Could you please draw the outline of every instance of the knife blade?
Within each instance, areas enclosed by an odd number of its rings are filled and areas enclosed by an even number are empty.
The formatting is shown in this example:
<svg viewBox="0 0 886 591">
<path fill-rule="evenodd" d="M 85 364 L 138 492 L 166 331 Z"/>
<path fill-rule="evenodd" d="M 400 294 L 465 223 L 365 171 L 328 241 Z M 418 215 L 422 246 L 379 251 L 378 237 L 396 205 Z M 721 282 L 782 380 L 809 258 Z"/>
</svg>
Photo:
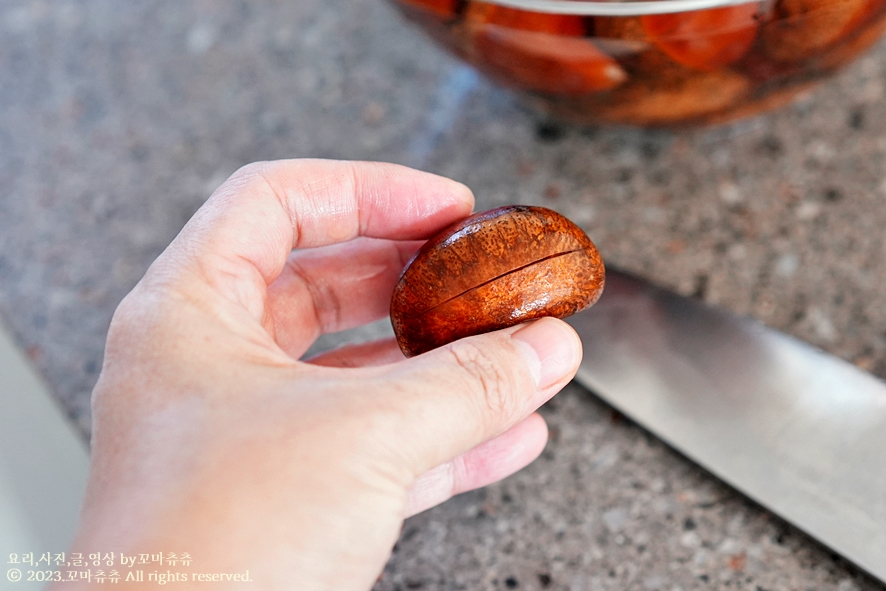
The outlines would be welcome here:
<svg viewBox="0 0 886 591">
<path fill-rule="evenodd" d="M 581 337 L 585 354 L 576 379 L 603 399 L 722 480 L 877 577 L 886 582 L 886 384 L 849 363 L 754 321 L 670 292 L 623 273 L 608 270 L 605 293 L 593 308 L 567 319 Z"/>
</svg>

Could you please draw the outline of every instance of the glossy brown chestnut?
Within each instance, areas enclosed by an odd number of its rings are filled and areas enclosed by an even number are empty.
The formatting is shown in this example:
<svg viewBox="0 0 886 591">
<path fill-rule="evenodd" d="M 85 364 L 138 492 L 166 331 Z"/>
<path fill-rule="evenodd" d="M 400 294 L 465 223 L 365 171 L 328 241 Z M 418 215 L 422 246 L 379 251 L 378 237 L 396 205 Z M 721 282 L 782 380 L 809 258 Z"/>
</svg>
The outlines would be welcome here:
<svg viewBox="0 0 886 591">
<path fill-rule="evenodd" d="M 394 290 L 391 306 L 391 319 L 400 348 L 408 356 L 414 356 L 462 338 L 503 328 L 544 316 L 563 318 L 589 307 L 596 302 L 603 290 L 605 275 L 602 259 L 593 243 L 577 225 L 552 210 L 531 206 L 508 206 L 476 214 L 447 228 L 426 243 L 407 266 Z"/>
</svg>

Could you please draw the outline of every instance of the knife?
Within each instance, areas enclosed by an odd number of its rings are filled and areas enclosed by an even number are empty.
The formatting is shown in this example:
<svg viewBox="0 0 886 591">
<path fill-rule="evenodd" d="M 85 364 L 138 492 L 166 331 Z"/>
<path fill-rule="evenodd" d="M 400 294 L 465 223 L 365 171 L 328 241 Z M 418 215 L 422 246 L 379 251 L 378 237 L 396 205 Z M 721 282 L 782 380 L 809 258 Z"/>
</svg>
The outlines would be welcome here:
<svg viewBox="0 0 886 591">
<path fill-rule="evenodd" d="M 845 361 L 754 321 L 670 292 L 623 273 L 608 270 L 605 293 L 594 307 L 567 319 L 581 337 L 585 354 L 576 379 L 603 399 L 722 480 L 878 578 L 886 582 L 886 384 Z"/>
</svg>

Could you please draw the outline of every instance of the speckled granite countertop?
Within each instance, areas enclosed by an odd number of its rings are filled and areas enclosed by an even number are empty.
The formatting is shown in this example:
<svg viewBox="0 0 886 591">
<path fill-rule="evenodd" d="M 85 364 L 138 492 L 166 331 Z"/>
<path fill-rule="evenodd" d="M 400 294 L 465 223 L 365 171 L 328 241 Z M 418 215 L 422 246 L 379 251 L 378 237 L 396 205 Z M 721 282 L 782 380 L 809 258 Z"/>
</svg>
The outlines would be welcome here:
<svg viewBox="0 0 886 591">
<path fill-rule="evenodd" d="M 312 156 L 401 162 L 460 179 L 475 190 L 481 208 L 507 203 L 540 203 L 562 211 L 587 228 L 608 261 L 678 290 L 763 320 L 886 377 L 886 205 L 886 49 L 884 45 L 789 109 L 731 126 L 682 133 L 625 129 L 564 129 L 542 124 L 507 93 L 489 85 L 432 47 L 380 0 L 218 1 L 7 0 L 0 9 L 0 314 L 85 434 L 89 430 L 88 399 L 101 362 L 104 333 L 115 306 L 215 186 L 242 164 L 259 159 Z M 378 590 L 531 589 L 688 591 L 698 589 L 874 591 L 883 587 L 688 462 L 575 385 L 546 408 L 553 436 L 545 455 L 530 468 L 499 485 L 467 495 L 410 520 Z"/>
</svg>

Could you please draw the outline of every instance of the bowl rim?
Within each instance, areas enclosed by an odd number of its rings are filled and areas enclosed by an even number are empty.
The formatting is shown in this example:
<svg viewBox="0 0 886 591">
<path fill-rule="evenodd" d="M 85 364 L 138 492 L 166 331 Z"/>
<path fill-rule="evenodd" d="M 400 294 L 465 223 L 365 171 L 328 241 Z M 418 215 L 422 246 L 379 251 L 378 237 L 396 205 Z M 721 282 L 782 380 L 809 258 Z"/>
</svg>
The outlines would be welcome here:
<svg viewBox="0 0 886 591">
<path fill-rule="evenodd" d="M 536 12 L 593 16 L 638 16 L 652 14 L 665 14 L 756 3 L 763 9 L 774 2 L 771 0 L 587 0 L 483 0 L 490 3 Z"/>
</svg>

